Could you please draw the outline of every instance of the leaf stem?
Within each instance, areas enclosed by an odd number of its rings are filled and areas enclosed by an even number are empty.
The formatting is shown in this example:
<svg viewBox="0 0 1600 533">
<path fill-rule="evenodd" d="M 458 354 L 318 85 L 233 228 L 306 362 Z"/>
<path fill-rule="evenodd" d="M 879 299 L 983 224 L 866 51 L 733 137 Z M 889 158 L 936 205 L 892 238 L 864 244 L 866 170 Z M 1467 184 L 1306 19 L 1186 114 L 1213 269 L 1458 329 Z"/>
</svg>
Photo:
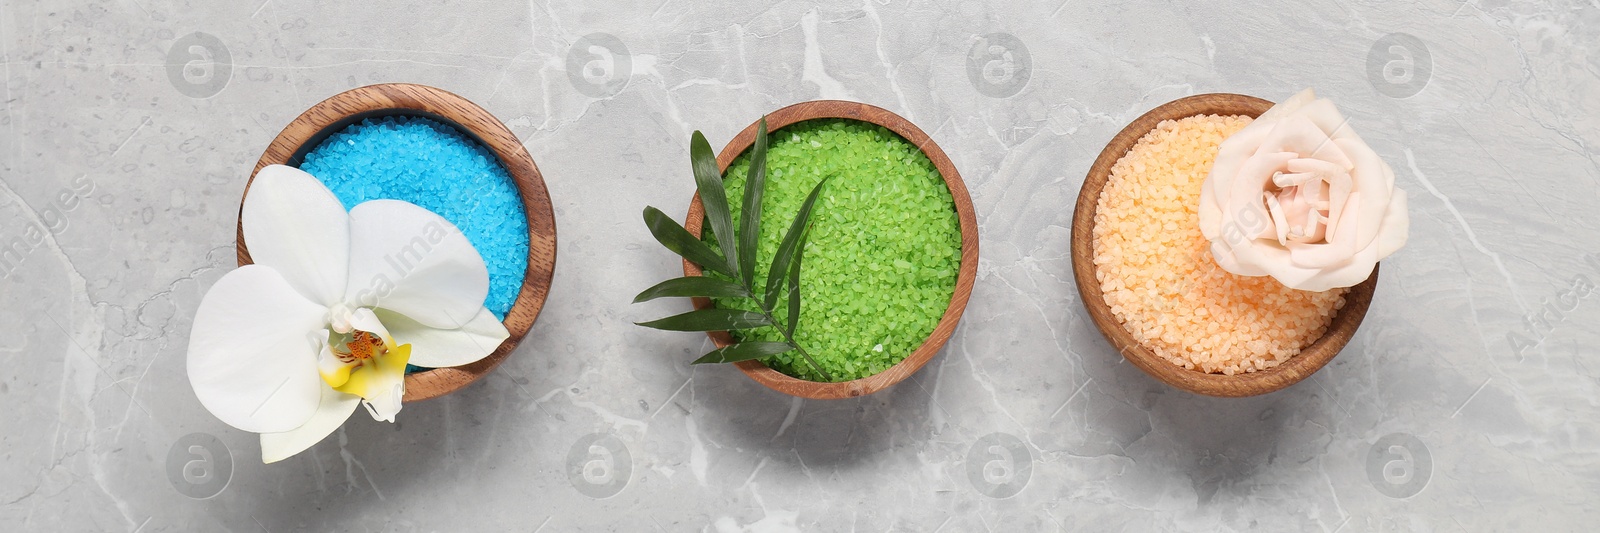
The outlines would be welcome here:
<svg viewBox="0 0 1600 533">
<path fill-rule="evenodd" d="M 762 312 L 771 323 L 773 328 L 783 335 L 786 341 L 796 349 L 802 356 L 823 378 L 829 382 L 833 382 L 833 378 L 815 361 L 793 337 L 786 328 L 778 326 L 778 323 L 771 310 L 765 306 L 765 303 L 759 299 L 753 298 Z M 792 288 L 789 290 L 796 290 Z"/>
</svg>

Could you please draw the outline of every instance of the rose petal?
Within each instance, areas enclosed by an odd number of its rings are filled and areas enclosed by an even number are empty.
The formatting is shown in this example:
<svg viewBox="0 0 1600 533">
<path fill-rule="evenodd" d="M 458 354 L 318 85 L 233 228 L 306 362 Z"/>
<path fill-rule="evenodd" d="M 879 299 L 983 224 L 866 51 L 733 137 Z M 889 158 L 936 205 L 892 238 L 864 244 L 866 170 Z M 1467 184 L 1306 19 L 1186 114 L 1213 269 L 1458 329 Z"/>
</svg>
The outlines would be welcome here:
<svg viewBox="0 0 1600 533">
<path fill-rule="evenodd" d="M 296 168 L 280 165 L 269 165 L 258 172 L 249 187 L 240 214 L 244 238 L 254 263 L 274 268 L 294 289 L 311 301 L 330 307 L 339 302 L 345 291 L 350 246 L 347 214 L 342 204 L 317 178 Z"/>
<path fill-rule="evenodd" d="M 263 462 L 270 464 L 295 455 L 311 447 L 325 438 L 347 421 L 360 403 L 360 397 L 343 393 L 325 387 L 320 397 L 320 401 L 315 412 L 304 424 L 290 431 L 275 433 L 264 433 L 260 435 Z"/>
<path fill-rule="evenodd" d="M 454 367 L 476 362 L 494 352 L 510 334 L 503 324 L 486 309 L 482 309 L 478 315 L 458 329 L 442 329 L 429 327 L 397 313 L 381 309 L 376 314 L 389 327 L 397 342 L 412 345 L 410 364 L 431 368 Z"/>
<path fill-rule="evenodd" d="M 1346 262 L 1312 270 L 1315 274 L 1293 284 L 1285 283 L 1285 285 L 1300 290 L 1321 292 L 1335 288 L 1354 286 L 1369 278 L 1376 263 L 1375 246 L 1351 256 Z"/>
<path fill-rule="evenodd" d="M 1199 221 L 1202 233 L 1209 239 L 1219 238 L 1226 229 L 1222 226 L 1230 220 L 1233 213 L 1224 213 L 1228 191 L 1240 168 L 1258 148 L 1271 128 L 1265 127 L 1252 128 L 1253 123 L 1223 141 L 1209 173 L 1202 185 L 1201 205 L 1199 211 Z"/>
<path fill-rule="evenodd" d="M 1284 152 L 1293 152 L 1300 157 L 1321 159 L 1337 165 L 1341 168 L 1350 168 L 1350 161 L 1339 145 L 1334 143 L 1327 132 L 1319 128 L 1317 124 L 1304 117 L 1294 116 L 1279 121 L 1259 151 Z"/>
<path fill-rule="evenodd" d="M 1218 238 L 1221 232 L 1222 218 L 1222 212 L 1217 203 L 1216 195 L 1212 191 L 1212 181 L 1208 178 L 1202 185 L 1201 190 L 1200 203 L 1198 211 L 1198 223 L 1202 234 L 1206 239 L 1211 240 Z"/>
<path fill-rule="evenodd" d="M 1314 90 L 1311 88 L 1307 88 L 1294 95 L 1274 105 L 1255 120 L 1259 122 L 1263 121 L 1270 122 L 1289 115 L 1317 99 Z"/>
<path fill-rule="evenodd" d="M 1381 229 L 1379 236 L 1375 242 L 1377 260 L 1382 260 L 1402 247 L 1408 241 L 1409 218 L 1407 208 L 1407 196 L 1404 190 L 1395 189 L 1390 204 L 1380 225 Z"/>
<path fill-rule="evenodd" d="M 1224 224 L 1231 222 L 1237 224 L 1243 233 L 1250 238 L 1275 238 L 1276 232 L 1270 222 L 1271 218 L 1261 196 L 1268 188 L 1274 174 L 1290 159 L 1295 155 L 1291 153 L 1278 152 L 1265 154 L 1259 153 L 1247 159 L 1240 168 L 1227 193 L 1227 201 L 1222 202 Z"/>
<path fill-rule="evenodd" d="M 1336 175 L 1348 173 L 1351 168 L 1339 166 L 1335 163 L 1321 159 L 1306 157 L 1298 157 L 1286 162 L 1286 168 L 1290 173 L 1305 174 L 1325 179 L 1329 179 Z M 1280 188 L 1292 185 L 1299 185 L 1299 183 L 1291 183 L 1287 184 L 1279 183 Z"/>
<path fill-rule="evenodd" d="M 1324 98 L 1313 100 L 1295 111 L 1295 115 L 1309 120 L 1330 138 L 1335 139 L 1350 139 L 1359 140 L 1349 122 L 1338 110 L 1331 100 Z"/>
<path fill-rule="evenodd" d="M 197 396 L 205 408 L 227 424 L 243 430 L 260 433 L 287 431 L 303 424 L 317 408 L 321 388 L 325 388 L 317 370 L 316 359 L 319 347 L 312 334 L 323 327 L 327 309 L 300 296 L 276 270 L 262 265 L 247 265 L 226 274 L 204 295 L 195 316 L 187 352 L 187 373 Z"/>
<path fill-rule="evenodd" d="M 451 329 L 461 326 L 474 318 L 482 307 L 488 290 L 488 273 L 480 255 L 454 225 L 430 211 L 406 202 L 390 200 L 375 200 L 360 204 L 351 210 L 351 262 L 345 300 L 351 307 L 379 307 L 400 313 L 429 327 Z"/>
<path fill-rule="evenodd" d="M 1285 218 L 1280 233 L 1285 237 L 1279 243 L 1287 245 L 1288 241 L 1304 243 L 1320 242 L 1324 238 L 1323 226 L 1316 205 L 1320 189 L 1326 185 L 1319 179 L 1295 187 L 1279 190 L 1276 197 L 1281 206 Z"/>
<path fill-rule="evenodd" d="M 1269 192 L 1263 192 L 1263 198 L 1264 202 L 1267 206 L 1267 210 L 1272 221 L 1272 227 L 1276 233 L 1275 237 L 1280 245 L 1285 245 L 1288 232 L 1290 226 L 1286 215 L 1284 206 L 1279 201 L 1277 196 Z"/>
<path fill-rule="evenodd" d="M 1269 275 L 1266 271 L 1253 264 L 1245 264 L 1240 262 L 1230 246 L 1224 240 L 1212 240 L 1211 245 L 1211 251 L 1215 262 L 1224 270 L 1235 275 L 1246 276 L 1258 276 Z"/>
<path fill-rule="evenodd" d="M 1393 193 L 1393 173 L 1389 166 L 1369 147 L 1358 142 L 1341 140 L 1337 143 L 1348 146 L 1347 152 L 1353 156 L 1354 166 L 1351 172 L 1352 190 L 1362 195 L 1363 199 L 1362 209 L 1358 216 L 1365 224 L 1356 237 L 1355 243 L 1358 248 L 1365 248 L 1376 238 L 1380 228 L 1379 223 L 1384 217 L 1390 203 L 1390 198 Z M 1348 203 L 1344 208 L 1351 209 Z"/>
<path fill-rule="evenodd" d="M 1326 236 L 1334 233 L 1351 186 L 1351 179 L 1348 173 L 1348 169 L 1328 161 L 1312 158 L 1297 158 L 1288 162 L 1287 167 L 1290 172 L 1317 175 L 1326 180 L 1315 191 L 1315 201 L 1329 201 L 1327 219 L 1314 240 L 1323 240 Z"/>
<path fill-rule="evenodd" d="M 1288 249 L 1271 240 L 1259 239 L 1250 241 L 1232 248 L 1235 258 L 1239 264 L 1251 267 L 1247 272 L 1262 272 L 1254 275 L 1269 275 L 1288 286 L 1315 274 L 1314 270 L 1305 269 L 1297 267 L 1290 262 Z M 1247 273 L 1233 272 L 1239 275 L 1252 275 Z"/>
<path fill-rule="evenodd" d="M 1312 269 L 1329 268 L 1342 264 L 1363 248 L 1357 241 L 1357 235 L 1365 231 L 1367 226 L 1375 226 L 1376 223 L 1359 219 L 1357 215 L 1359 207 L 1366 201 L 1363 194 L 1358 192 L 1350 195 L 1347 206 L 1339 225 L 1347 230 L 1336 236 L 1329 237 L 1327 242 L 1318 244 L 1298 244 L 1288 247 L 1291 254 L 1290 260 L 1295 266 Z"/>
</svg>

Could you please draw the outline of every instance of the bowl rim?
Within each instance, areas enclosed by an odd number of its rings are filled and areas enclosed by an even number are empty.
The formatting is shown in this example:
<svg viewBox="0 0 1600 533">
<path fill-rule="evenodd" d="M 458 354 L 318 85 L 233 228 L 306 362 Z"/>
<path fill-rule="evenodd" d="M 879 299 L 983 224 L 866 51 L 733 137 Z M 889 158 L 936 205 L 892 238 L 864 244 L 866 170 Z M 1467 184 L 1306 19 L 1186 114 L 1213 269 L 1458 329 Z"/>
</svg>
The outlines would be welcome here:
<svg viewBox="0 0 1600 533">
<path fill-rule="evenodd" d="M 1113 165 L 1141 138 L 1163 121 L 1205 114 L 1258 116 L 1272 106 L 1273 102 L 1252 96 L 1228 93 L 1207 93 L 1180 98 L 1151 109 L 1127 125 L 1106 145 L 1089 170 L 1079 193 L 1073 215 L 1071 252 L 1074 275 L 1081 301 L 1098 330 L 1123 357 L 1149 375 L 1176 388 L 1198 394 L 1222 397 L 1239 397 L 1263 394 L 1282 389 L 1306 378 L 1324 366 L 1349 342 L 1368 310 L 1378 280 L 1378 268 L 1364 281 L 1347 291 L 1344 307 L 1337 312 L 1323 336 L 1284 363 L 1269 369 L 1228 376 L 1184 368 L 1158 356 L 1135 340 L 1111 312 L 1104 299 L 1093 260 L 1093 234 L 1095 209 Z"/>
<path fill-rule="evenodd" d="M 486 357 L 468 365 L 432 369 L 406 374 L 403 403 L 425 400 L 454 392 L 482 378 L 506 359 L 531 328 L 546 301 L 553 276 L 556 252 L 556 228 L 552 205 L 541 173 L 517 137 L 492 114 L 463 97 L 435 87 L 405 83 L 383 83 L 346 90 L 315 104 L 285 126 L 259 158 L 241 194 L 240 211 L 258 172 L 269 164 L 299 164 L 306 153 L 329 136 L 362 119 L 394 115 L 422 116 L 448 124 L 487 147 L 508 171 L 518 191 L 528 224 L 529 238 L 527 265 L 519 294 L 502 322 L 511 335 Z M 236 224 L 236 250 L 239 267 L 253 263 L 242 232 L 242 217 Z"/>
<path fill-rule="evenodd" d="M 784 127 L 808 120 L 835 118 L 857 120 L 885 127 L 915 145 L 933 162 L 951 193 L 961 232 L 961 256 L 956 286 L 945 312 L 934 329 L 918 348 L 898 363 L 876 374 L 855 380 L 831 383 L 802 380 L 776 371 L 754 359 L 735 363 L 746 375 L 765 386 L 779 392 L 807 399 L 844 399 L 872 394 L 905 380 L 928 363 L 950 339 L 961 319 L 974 286 L 979 253 L 979 235 L 973 204 L 963 181 L 950 158 L 925 132 L 906 119 L 890 111 L 865 103 L 835 100 L 814 100 L 788 105 L 765 116 L 770 131 L 775 132 Z M 725 172 L 735 159 L 753 145 L 760 122 L 759 118 L 730 140 L 718 156 L 719 171 Z M 704 212 L 699 196 L 694 194 L 684 227 L 693 235 L 701 235 Z M 719 348 L 732 344 L 732 338 L 725 332 L 707 332 L 708 336 Z M 698 265 L 683 260 L 684 275 L 697 276 L 703 274 Z M 694 298 L 695 309 L 709 308 L 712 304 L 708 298 Z"/>
</svg>

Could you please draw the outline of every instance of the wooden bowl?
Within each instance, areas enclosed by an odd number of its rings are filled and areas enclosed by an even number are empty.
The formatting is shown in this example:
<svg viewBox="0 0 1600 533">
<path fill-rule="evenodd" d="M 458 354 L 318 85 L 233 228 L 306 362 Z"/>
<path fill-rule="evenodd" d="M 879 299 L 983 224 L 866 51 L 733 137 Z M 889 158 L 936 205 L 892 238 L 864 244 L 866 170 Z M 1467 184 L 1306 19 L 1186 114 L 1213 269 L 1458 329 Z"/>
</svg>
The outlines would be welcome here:
<svg viewBox="0 0 1600 533">
<path fill-rule="evenodd" d="M 428 86 L 395 83 L 366 86 L 340 93 L 311 107 L 286 126 L 261 156 L 250 178 L 252 184 L 256 172 L 271 164 L 300 165 L 305 155 L 331 135 L 360 120 L 397 115 L 422 116 L 450 125 L 489 148 L 509 173 L 521 197 L 529 232 L 527 265 L 520 293 L 502 322 L 511 335 L 487 357 L 467 365 L 414 372 L 405 377 L 404 403 L 445 395 L 478 380 L 506 359 L 535 322 L 548 294 L 555 264 L 556 248 L 555 220 L 548 192 L 536 165 L 515 135 L 487 111 L 455 94 Z M 240 267 L 252 263 L 240 223 L 237 232 L 237 254 Z"/>
<path fill-rule="evenodd" d="M 958 216 L 961 235 L 961 258 L 956 286 L 948 307 L 933 331 L 916 350 L 896 365 L 871 376 L 851 381 L 831 383 L 809 381 L 795 378 L 772 369 L 755 359 L 735 363 L 746 375 L 771 389 L 794 396 L 812 399 L 841 399 L 871 394 L 904 380 L 924 366 L 948 340 L 957 326 L 964 311 L 974 283 L 978 259 L 978 231 L 973 205 L 961 177 L 948 157 L 927 134 L 907 120 L 889 111 L 863 103 L 828 100 L 820 100 L 795 104 L 778 110 L 765 117 L 770 131 L 775 132 L 784 127 L 811 119 L 838 118 L 858 120 L 882 126 L 896 133 L 922 150 L 939 171 L 951 193 Z M 724 173 L 735 159 L 753 145 L 759 124 L 759 119 L 733 138 L 718 156 L 719 167 Z M 704 218 L 704 208 L 697 193 L 691 203 L 685 227 L 691 234 L 700 235 Z M 719 348 L 734 343 L 728 332 L 709 332 L 709 336 Z M 685 260 L 683 266 L 686 275 L 702 275 L 699 266 Z M 708 298 L 694 298 L 695 309 L 706 309 L 713 305 Z"/>
<path fill-rule="evenodd" d="M 1304 379 L 1324 366 L 1349 342 L 1365 315 L 1379 277 L 1376 266 L 1369 278 L 1346 292 L 1346 304 L 1335 316 L 1323 336 L 1289 360 L 1273 368 L 1230 376 L 1183 368 L 1158 356 L 1135 340 L 1112 313 L 1103 296 L 1093 260 L 1093 228 L 1098 199 L 1109 177 L 1112 166 L 1161 121 L 1205 114 L 1259 116 L 1274 104 L 1268 100 L 1237 94 L 1202 94 L 1182 98 L 1157 107 L 1136 119 L 1111 140 L 1091 167 L 1078 196 L 1073 219 L 1071 252 L 1075 279 L 1083 304 L 1098 329 L 1127 360 L 1157 379 L 1182 390 L 1210 396 L 1235 397 L 1258 395 L 1278 390 Z"/>
</svg>

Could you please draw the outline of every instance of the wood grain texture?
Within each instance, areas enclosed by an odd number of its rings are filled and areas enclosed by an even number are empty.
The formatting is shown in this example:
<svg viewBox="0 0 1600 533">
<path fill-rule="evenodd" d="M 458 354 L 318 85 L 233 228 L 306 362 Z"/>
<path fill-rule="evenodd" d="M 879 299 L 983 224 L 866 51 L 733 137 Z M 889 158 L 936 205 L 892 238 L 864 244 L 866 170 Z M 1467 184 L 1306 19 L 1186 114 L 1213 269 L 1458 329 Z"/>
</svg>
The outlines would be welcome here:
<svg viewBox="0 0 1600 533">
<path fill-rule="evenodd" d="M 1350 340 L 1366 314 L 1379 277 L 1376 266 L 1368 279 L 1352 288 L 1346 295 L 1346 304 L 1336 315 L 1324 335 L 1290 360 L 1272 369 L 1230 376 L 1186 369 L 1161 358 L 1139 343 L 1126 331 L 1105 302 L 1092 260 L 1094 215 L 1099 197 L 1109 177 L 1112 166 L 1161 121 L 1205 114 L 1258 116 L 1272 106 L 1272 102 L 1255 97 L 1233 94 L 1202 94 L 1179 99 L 1155 108 L 1136 119 L 1111 140 L 1091 167 L 1078 196 L 1073 219 L 1071 251 L 1075 279 L 1083 304 L 1098 329 L 1128 361 L 1157 379 L 1182 390 L 1210 396 L 1235 397 L 1258 395 L 1282 389 L 1306 378 L 1327 364 Z"/>
<path fill-rule="evenodd" d="M 257 163 L 243 194 L 247 197 L 257 171 L 271 164 L 298 165 L 303 156 L 329 135 L 360 119 L 394 115 L 423 116 L 451 124 L 488 147 L 510 174 L 521 198 L 529 230 L 529 246 L 524 280 L 516 300 L 502 322 L 511 335 L 488 356 L 476 362 L 458 367 L 432 369 L 406 375 L 403 402 L 424 400 L 453 392 L 481 378 L 506 359 L 535 322 L 547 297 L 554 271 L 556 254 L 556 227 L 551 202 L 541 174 L 528 153 L 513 133 L 487 111 L 459 96 L 437 88 L 411 84 L 379 84 L 346 91 L 314 105 L 289 124 L 271 143 Z M 252 264 L 240 222 L 235 237 L 239 266 Z"/>
<path fill-rule="evenodd" d="M 883 126 L 900 135 L 923 151 L 941 174 L 951 193 L 958 216 L 961 234 L 961 257 L 957 283 L 949 305 L 935 329 L 916 350 L 899 363 L 877 374 L 861 379 L 835 383 L 812 382 L 788 376 L 754 360 L 735 363 L 748 376 L 771 389 L 794 396 L 811 399 L 843 399 L 874 393 L 900 382 L 916 372 L 934 357 L 954 332 L 965 309 L 974 284 L 978 259 L 979 236 L 973 205 L 963 181 L 950 159 L 927 134 L 907 120 L 889 111 L 863 103 L 827 100 L 798 103 L 778 110 L 765 117 L 771 132 L 802 121 L 825 118 L 841 118 L 859 120 Z M 759 119 L 733 138 L 718 156 L 719 168 L 725 172 L 732 161 L 753 145 L 759 124 Z M 697 194 L 692 201 L 685 226 L 694 235 L 700 235 L 705 212 Z M 732 337 L 726 332 L 707 333 L 719 348 L 732 344 Z M 703 271 L 696 265 L 684 260 L 685 275 L 701 275 Z M 694 308 L 704 309 L 713 305 L 708 298 L 694 298 Z"/>
</svg>

